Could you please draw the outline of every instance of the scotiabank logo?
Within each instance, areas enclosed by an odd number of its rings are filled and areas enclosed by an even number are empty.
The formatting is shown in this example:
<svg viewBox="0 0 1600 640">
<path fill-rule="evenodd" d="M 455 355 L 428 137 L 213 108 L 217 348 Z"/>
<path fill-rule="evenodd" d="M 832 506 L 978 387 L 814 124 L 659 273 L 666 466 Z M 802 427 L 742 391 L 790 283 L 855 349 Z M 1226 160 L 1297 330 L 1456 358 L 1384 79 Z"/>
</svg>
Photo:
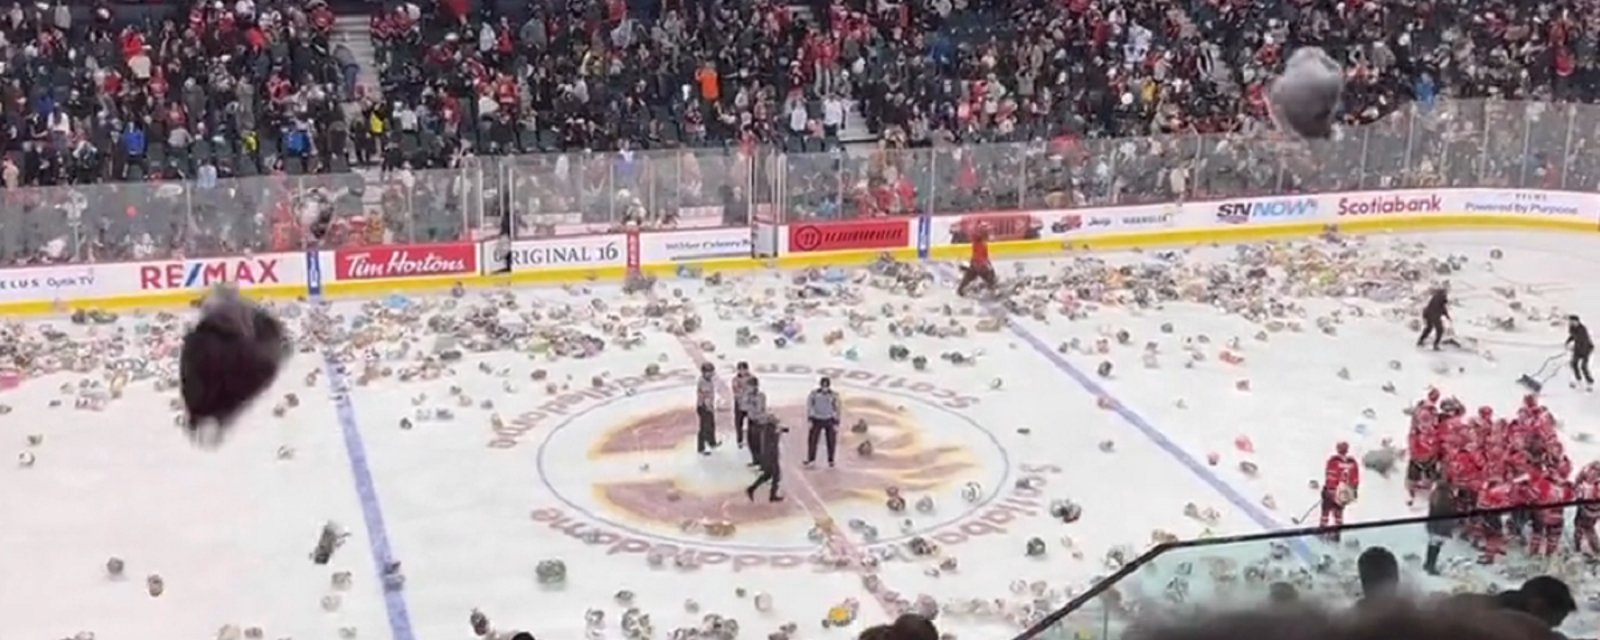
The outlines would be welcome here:
<svg viewBox="0 0 1600 640">
<path fill-rule="evenodd" d="M 1442 209 L 1442 198 L 1438 195 L 1434 194 L 1426 196 L 1406 197 L 1399 196 L 1343 197 L 1338 201 L 1337 212 L 1339 216 L 1349 216 L 1436 212 Z"/>
<path fill-rule="evenodd" d="M 220 259 L 140 266 L 139 278 L 141 290 L 157 290 L 203 288 L 225 283 L 245 285 L 279 284 L 277 272 L 279 261 L 274 258 L 227 258 Z"/>
<path fill-rule="evenodd" d="M 906 219 L 885 219 L 850 222 L 799 224 L 791 225 L 789 233 L 789 253 L 802 253 L 838 250 L 900 248 L 910 246 L 911 236 L 911 222 Z"/>
<path fill-rule="evenodd" d="M 470 243 L 453 243 L 453 244 L 377 247 L 358 250 L 345 250 L 336 252 L 336 280 L 363 280 L 476 274 L 478 270 L 477 261 L 477 247 Z"/>
</svg>

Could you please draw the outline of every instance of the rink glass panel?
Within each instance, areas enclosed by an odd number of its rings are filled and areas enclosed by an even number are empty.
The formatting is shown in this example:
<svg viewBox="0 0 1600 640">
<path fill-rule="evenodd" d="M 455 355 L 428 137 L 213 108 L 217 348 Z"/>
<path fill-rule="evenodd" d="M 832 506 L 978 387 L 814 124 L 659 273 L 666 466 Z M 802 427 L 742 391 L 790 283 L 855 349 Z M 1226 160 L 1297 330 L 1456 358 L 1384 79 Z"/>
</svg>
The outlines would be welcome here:
<svg viewBox="0 0 1600 640">
<path fill-rule="evenodd" d="M 1491 593 L 1518 588 L 1523 575 L 1554 574 L 1572 587 L 1581 607 L 1562 628 L 1587 637 L 1600 625 L 1584 604 L 1587 578 L 1581 562 L 1574 560 L 1572 519 L 1576 506 L 1593 502 L 1573 502 L 1554 507 L 1565 512 L 1567 525 L 1557 547 L 1557 561 L 1531 557 L 1521 544 L 1508 541 L 1505 554 L 1492 565 L 1479 564 L 1481 553 L 1465 537 L 1470 526 L 1488 517 L 1509 521 L 1516 509 L 1485 511 L 1444 518 L 1423 517 L 1328 527 L 1199 539 L 1158 546 L 1125 565 L 1020 636 L 1016 640 L 1120 640 L 1138 620 L 1179 620 L 1199 612 L 1267 606 L 1274 582 L 1292 586 L 1298 600 L 1334 607 L 1351 606 L 1361 595 L 1356 564 L 1361 552 L 1374 547 L 1387 548 L 1399 561 L 1403 593 L 1414 594 Z M 1422 570 L 1431 528 L 1446 523 L 1456 533 L 1444 540 L 1438 563 L 1442 575 L 1430 576 Z"/>
<path fill-rule="evenodd" d="M 1344 131 L 1338 139 L 1306 143 L 1285 140 L 1274 134 L 1166 134 L 1142 138 L 1086 139 L 1067 122 L 964 147 L 891 149 L 880 146 L 791 155 L 763 148 L 674 149 L 464 158 L 452 168 L 403 171 L 32 187 L 7 190 L 0 228 L 0 263 L 143 260 L 299 249 L 308 244 L 304 237 L 281 233 L 308 189 L 321 188 L 334 213 L 386 244 L 414 244 L 476 240 L 497 236 L 508 213 L 519 237 L 600 233 L 621 222 L 631 200 L 658 218 L 665 212 L 699 209 L 700 226 L 740 226 L 756 216 L 784 220 L 849 218 L 859 215 L 875 190 L 889 184 L 905 184 L 889 215 L 948 215 L 1270 195 L 1276 193 L 1450 187 L 1589 189 L 1600 182 L 1600 106 L 1501 101 L 1461 101 L 1406 106 L 1377 123 Z"/>
</svg>

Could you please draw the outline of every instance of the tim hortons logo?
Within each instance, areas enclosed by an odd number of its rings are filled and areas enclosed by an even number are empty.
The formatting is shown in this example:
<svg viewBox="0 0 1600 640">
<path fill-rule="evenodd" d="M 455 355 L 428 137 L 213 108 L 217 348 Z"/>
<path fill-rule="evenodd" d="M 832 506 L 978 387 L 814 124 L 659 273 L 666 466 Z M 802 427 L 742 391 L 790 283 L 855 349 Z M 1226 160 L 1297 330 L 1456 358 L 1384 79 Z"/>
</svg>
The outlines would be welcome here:
<svg viewBox="0 0 1600 640">
<path fill-rule="evenodd" d="M 345 255 L 341 265 L 340 279 L 374 279 L 461 274 L 472 272 L 475 268 L 467 254 L 460 251 L 445 251 L 428 248 L 398 248 L 358 252 Z"/>
</svg>

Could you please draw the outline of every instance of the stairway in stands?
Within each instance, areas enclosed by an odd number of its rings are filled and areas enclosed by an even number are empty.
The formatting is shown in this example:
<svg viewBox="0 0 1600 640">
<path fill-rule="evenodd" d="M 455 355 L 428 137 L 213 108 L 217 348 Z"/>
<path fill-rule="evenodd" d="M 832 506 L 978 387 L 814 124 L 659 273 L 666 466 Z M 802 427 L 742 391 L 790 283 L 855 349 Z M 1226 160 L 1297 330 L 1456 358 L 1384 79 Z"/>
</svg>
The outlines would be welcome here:
<svg viewBox="0 0 1600 640">
<path fill-rule="evenodd" d="M 367 95 L 375 95 L 379 90 L 380 84 L 374 46 L 370 34 L 370 16 L 363 14 L 338 15 L 335 19 L 331 41 L 332 46 L 344 45 L 350 49 L 360 67 L 358 75 L 358 83 Z M 353 106 L 346 104 L 347 111 Z"/>
<path fill-rule="evenodd" d="M 370 24 L 370 14 L 364 12 L 346 14 L 342 12 L 336 16 L 330 45 L 335 46 L 342 44 L 349 48 L 360 68 L 356 79 L 363 95 L 376 97 L 382 94 L 375 48 L 371 39 Z M 379 188 L 367 188 L 362 191 L 362 210 L 373 211 L 381 209 L 384 190 Z M 380 172 L 375 168 L 357 167 L 352 170 L 364 178 L 370 186 L 381 181 Z M 358 101 L 348 101 L 341 105 L 347 118 L 359 117 L 362 106 Z M 376 9 L 364 8 L 368 12 Z"/>
<path fill-rule="evenodd" d="M 839 140 L 846 145 L 862 143 L 874 143 L 878 140 L 878 136 L 869 130 L 859 108 L 859 102 L 851 100 L 847 109 L 845 125 L 839 133 Z"/>
</svg>

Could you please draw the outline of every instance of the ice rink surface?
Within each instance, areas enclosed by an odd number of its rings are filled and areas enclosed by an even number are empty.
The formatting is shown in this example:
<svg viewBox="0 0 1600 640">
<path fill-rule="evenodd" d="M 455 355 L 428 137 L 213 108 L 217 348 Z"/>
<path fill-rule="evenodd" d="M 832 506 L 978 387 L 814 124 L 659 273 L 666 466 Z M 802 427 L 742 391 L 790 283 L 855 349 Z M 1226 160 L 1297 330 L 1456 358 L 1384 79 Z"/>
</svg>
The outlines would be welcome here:
<svg viewBox="0 0 1600 640">
<path fill-rule="evenodd" d="M 424 638 L 465 637 L 469 611 L 481 608 L 500 629 L 530 629 L 542 638 L 584 638 L 588 609 L 604 611 L 603 637 L 624 637 L 617 624 L 629 605 L 649 614 L 658 638 L 715 614 L 739 621 L 743 637 L 763 637 L 792 621 L 798 638 L 846 638 L 887 617 L 894 595 L 954 603 L 939 625 L 962 638 L 1010 638 L 1016 621 L 964 611 L 971 600 L 998 601 L 1016 618 L 1031 604 L 1057 606 L 1108 572 L 1107 554 L 1138 555 L 1160 534 L 1184 538 L 1290 527 L 1317 499 L 1312 487 L 1336 441 L 1349 441 L 1356 454 L 1405 439 L 1404 409 L 1434 385 L 1468 404 L 1512 411 L 1524 393 L 1513 381 L 1560 352 L 1564 329 L 1526 319 L 1529 311 L 1600 318 L 1593 239 L 1560 235 L 1476 232 L 1369 238 L 1360 252 L 1376 273 L 1393 273 L 1399 244 L 1425 243 L 1424 255 L 1466 257 L 1451 281 L 1457 332 L 1493 355 L 1414 349 L 1414 331 L 1383 313 L 1413 302 L 1273 296 L 1306 308 L 1300 334 L 1286 329 L 1257 340 L 1261 325 L 1211 307 L 1176 301 L 1157 309 L 1098 305 L 1077 321 L 1058 313 L 1059 297 L 1043 306 L 1048 312 L 987 333 L 976 327 L 986 308 L 953 296 L 954 266 L 935 266 L 939 282 L 920 298 L 852 284 L 859 297 L 809 297 L 795 315 L 806 338 L 778 348 L 768 324 L 781 316 L 795 273 L 737 276 L 715 287 L 697 279 L 664 279 L 655 289 L 666 320 L 643 317 L 646 299 L 606 285 L 514 291 L 518 309 L 499 312 L 500 322 L 598 335 L 610 324 L 607 347 L 592 358 L 559 356 L 541 339 L 519 351 L 472 352 L 435 376 L 412 372 L 437 339 L 424 320 L 484 305 L 485 295 L 335 303 L 330 311 L 348 332 L 368 309 L 390 317 L 349 334 L 368 344 L 328 379 L 320 353 L 302 353 L 219 449 L 197 449 L 173 424 L 173 392 L 136 379 L 100 412 L 73 409 L 80 379 L 108 379 L 106 371 L 43 375 L 1 392 L 0 442 L 37 463 L 0 467 L 0 638 L 54 638 L 90 629 L 103 637 L 211 637 L 221 626 L 261 627 L 268 638 Z M 713 362 L 725 381 L 737 360 L 752 363 L 776 413 L 785 417 L 783 503 L 745 499 L 752 473 L 723 413 L 720 449 L 703 458 L 694 449 L 693 375 L 701 362 Z M 114 326 L 78 327 L 60 319 L 12 326 L 26 340 L 40 340 L 46 324 L 103 353 L 158 362 L 177 337 L 138 332 L 139 317 Z M 834 378 L 845 405 L 836 468 L 805 469 L 804 399 L 822 374 Z M 1580 435 L 1600 418 L 1596 396 L 1568 389 L 1564 370 L 1542 398 L 1560 420 L 1575 466 L 1600 458 L 1600 448 Z M 1367 476 L 1350 521 L 1412 516 L 1400 477 Z M 1475 566 L 1455 566 L 1447 579 L 1414 579 L 1423 590 L 1515 582 Z M 891 336 L 883 307 L 893 315 L 966 329 L 962 337 Z M 352 534 L 327 567 L 309 560 L 318 529 L 331 520 Z M 1162 598 L 1173 567 L 1163 566 L 1126 583 L 1124 596 Z M 1002 276 L 1054 274 L 1077 257 L 1000 264 Z M 1423 533 L 1411 530 L 1355 537 L 1420 554 Z M 842 629 L 824 629 L 820 620 L 849 598 L 859 602 L 859 620 Z M 1238 249 L 1226 246 L 1179 251 L 1189 263 L 1224 265 Z M 1355 552 L 1308 540 L 1281 562 Z M 682 304 L 704 324 L 682 338 L 665 330 Z M 403 562 L 404 589 L 385 590 L 378 567 L 388 559 Z M 565 584 L 539 584 L 535 567 L 546 559 L 565 563 Z M 1093 254 L 1115 266 L 1161 260 L 1149 253 Z M 1051 519 L 1055 500 L 1070 500 L 1083 510 L 1076 523 Z M 892 344 L 929 359 L 925 371 L 888 356 Z M 906 549 L 913 536 L 938 545 L 937 557 L 916 557 Z M 893 486 L 913 505 L 897 515 L 884 504 Z M 127 576 L 109 580 L 103 567 L 110 556 L 126 560 Z M 143 584 L 150 573 L 163 576 L 166 592 L 151 598 Z M 1518 315 L 1514 331 L 1490 329 L 1488 317 Z M 1342 316 L 1333 336 L 1316 330 L 1315 317 Z M 1266 547 L 1215 552 L 1248 562 Z M 355 576 L 347 591 L 329 584 L 337 570 Z M 1043 557 L 1024 556 L 1034 536 L 1049 546 Z M 872 316 L 863 332 L 849 326 L 849 312 Z M 819 564 L 817 554 L 853 560 L 838 569 Z M 617 327 L 632 327 L 636 346 L 619 345 Z M 1157 343 L 1158 367 L 1142 362 L 1147 342 Z M 1041 581 L 1043 603 L 1015 587 Z M 1236 336 L 1238 365 L 1218 359 Z M 740 347 L 735 335 L 746 326 L 760 342 Z M 1323 275 L 1276 275 L 1279 281 L 1303 284 Z M 960 366 L 940 357 L 950 351 L 973 360 Z M 1207 357 L 1186 368 L 1188 346 Z M 1586 614 L 1567 630 L 1593 631 Z M 1195 577 L 1195 597 L 1216 597 Z M 1507 287 L 1523 311 L 1508 311 Z"/>
</svg>

